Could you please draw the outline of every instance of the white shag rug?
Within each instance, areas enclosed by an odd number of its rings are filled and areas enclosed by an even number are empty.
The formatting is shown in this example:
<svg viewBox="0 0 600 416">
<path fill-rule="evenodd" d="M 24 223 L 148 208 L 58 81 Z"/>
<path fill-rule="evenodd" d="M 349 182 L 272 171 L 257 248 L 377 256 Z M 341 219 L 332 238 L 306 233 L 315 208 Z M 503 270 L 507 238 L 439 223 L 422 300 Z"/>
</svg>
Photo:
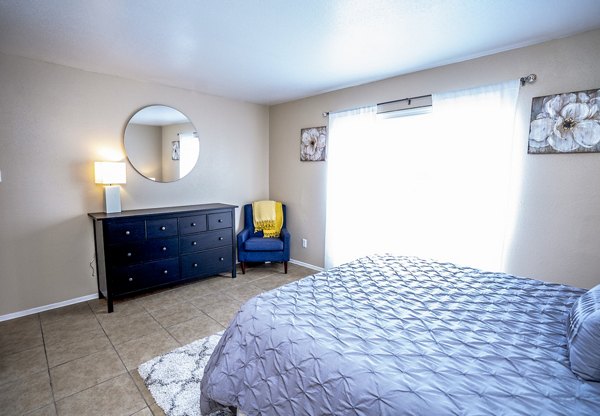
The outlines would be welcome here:
<svg viewBox="0 0 600 416">
<path fill-rule="evenodd" d="M 163 410 L 167 416 L 202 416 L 200 410 L 200 383 L 207 363 L 223 332 L 201 339 L 150 360 L 139 366 L 138 371 L 156 402 Z M 213 413 L 209 416 L 228 416 L 233 414 L 226 410 Z"/>
</svg>

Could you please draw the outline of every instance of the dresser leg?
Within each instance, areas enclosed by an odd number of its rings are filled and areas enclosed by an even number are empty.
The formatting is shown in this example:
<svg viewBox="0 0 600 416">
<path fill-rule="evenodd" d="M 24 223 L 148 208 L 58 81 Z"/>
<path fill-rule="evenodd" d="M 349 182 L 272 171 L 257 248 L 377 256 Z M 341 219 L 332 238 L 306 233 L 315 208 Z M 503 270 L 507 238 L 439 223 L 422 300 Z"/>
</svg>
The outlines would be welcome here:
<svg viewBox="0 0 600 416">
<path fill-rule="evenodd" d="M 112 298 L 108 298 L 107 296 L 107 311 L 108 313 L 112 313 L 114 309 L 113 308 L 113 302 Z"/>
</svg>

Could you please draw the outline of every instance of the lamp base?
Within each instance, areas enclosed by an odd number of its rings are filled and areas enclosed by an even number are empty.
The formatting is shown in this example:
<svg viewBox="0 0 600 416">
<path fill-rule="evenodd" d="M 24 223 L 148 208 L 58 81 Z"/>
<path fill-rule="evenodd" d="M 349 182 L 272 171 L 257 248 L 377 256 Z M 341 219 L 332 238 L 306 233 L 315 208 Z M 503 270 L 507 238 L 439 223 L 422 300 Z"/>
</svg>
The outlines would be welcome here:
<svg viewBox="0 0 600 416">
<path fill-rule="evenodd" d="M 106 213 L 114 213 L 121 212 L 120 187 L 119 185 L 104 186 L 104 204 Z"/>
</svg>

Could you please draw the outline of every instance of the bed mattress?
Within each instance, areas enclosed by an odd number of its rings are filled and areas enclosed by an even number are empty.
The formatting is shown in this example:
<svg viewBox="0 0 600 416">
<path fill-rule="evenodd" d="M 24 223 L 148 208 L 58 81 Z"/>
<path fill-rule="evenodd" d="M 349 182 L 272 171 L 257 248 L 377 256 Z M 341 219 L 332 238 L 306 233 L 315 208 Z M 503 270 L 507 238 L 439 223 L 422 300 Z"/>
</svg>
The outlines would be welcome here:
<svg viewBox="0 0 600 416">
<path fill-rule="evenodd" d="M 206 368 L 201 387 L 201 404 L 203 415 L 224 406 L 234 406 L 249 415 L 497 415 L 501 414 L 554 415 L 600 415 L 600 383 L 584 381 L 572 373 L 569 367 L 566 336 L 566 321 L 569 310 L 584 289 L 414 258 L 382 255 L 366 257 L 281 287 L 253 298 L 243 305 L 226 330 Z"/>
</svg>

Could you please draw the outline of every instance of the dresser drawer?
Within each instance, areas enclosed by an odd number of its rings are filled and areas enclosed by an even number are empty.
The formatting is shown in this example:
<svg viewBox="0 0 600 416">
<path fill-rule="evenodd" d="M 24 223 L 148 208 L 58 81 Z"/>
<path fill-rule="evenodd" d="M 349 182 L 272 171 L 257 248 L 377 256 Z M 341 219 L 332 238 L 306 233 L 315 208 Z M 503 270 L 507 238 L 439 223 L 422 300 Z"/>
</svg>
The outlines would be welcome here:
<svg viewBox="0 0 600 416">
<path fill-rule="evenodd" d="M 172 281 L 179 280 L 180 275 L 179 270 L 178 258 L 172 258 L 164 260 L 146 263 L 145 265 L 145 271 L 149 277 L 150 281 L 156 281 L 160 283 L 166 283 Z"/>
<path fill-rule="evenodd" d="M 181 269 L 183 278 L 187 278 L 202 275 L 208 275 L 231 270 L 232 255 L 232 251 L 231 247 L 222 247 L 192 254 L 189 254 L 181 256 Z"/>
<path fill-rule="evenodd" d="M 108 257 L 107 262 L 120 266 L 127 265 L 132 265 L 144 261 L 145 257 L 144 243 L 140 241 L 139 243 L 119 244 L 109 246 L 107 252 Z"/>
<path fill-rule="evenodd" d="M 179 218 L 179 226 L 180 234 L 189 234 L 199 232 L 206 231 L 207 227 L 206 222 L 206 215 L 198 215 L 196 216 L 192 216 Z"/>
<path fill-rule="evenodd" d="M 151 262 L 117 269 L 113 275 L 115 290 L 118 294 L 122 294 L 168 283 L 179 280 L 179 267 L 177 258 L 172 258 L 159 261 Z"/>
<path fill-rule="evenodd" d="M 147 239 L 174 236 L 178 234 L 177 222 L 177 218 L 171 218 L 167 219 L 150 220 L 146 221 L 146 225 Z"/>
<path fill-rule="evenodd" d="M 225 228 L 232 228 L 232 217 L 230 212 L 226 212 L 224 213 L 220 213 L 208 214 L 208 229 L 213 230 Z"/>
<path fill-rule="evenodd" d="M 180 237 L 180 253 L 189 253 L 228 245 L 230 246 L 232 242 L 232 236 L 231 229 L 226 229 L 222 230 L 218 230 Z"/>
<path fill-rule="evenodd" d="M 136 222 L 114 223 L 107 223 L 106 225 L 107 239 L 110 244 L 115 243 L 121 243 L 141 241 L 145 239 L 145 221 L 138 221 Z"/>
<path fill-rule="evenodd" d="M 145 243 L 144 248 L 144 260 L 149 261 L 157 259 L 165 258 L 174 257 L 178 256 L 179 250 L 179 245 L 177 237 L 174 237 L 166 239 L 159 239 L 149 240 Z"/>
</svg>

